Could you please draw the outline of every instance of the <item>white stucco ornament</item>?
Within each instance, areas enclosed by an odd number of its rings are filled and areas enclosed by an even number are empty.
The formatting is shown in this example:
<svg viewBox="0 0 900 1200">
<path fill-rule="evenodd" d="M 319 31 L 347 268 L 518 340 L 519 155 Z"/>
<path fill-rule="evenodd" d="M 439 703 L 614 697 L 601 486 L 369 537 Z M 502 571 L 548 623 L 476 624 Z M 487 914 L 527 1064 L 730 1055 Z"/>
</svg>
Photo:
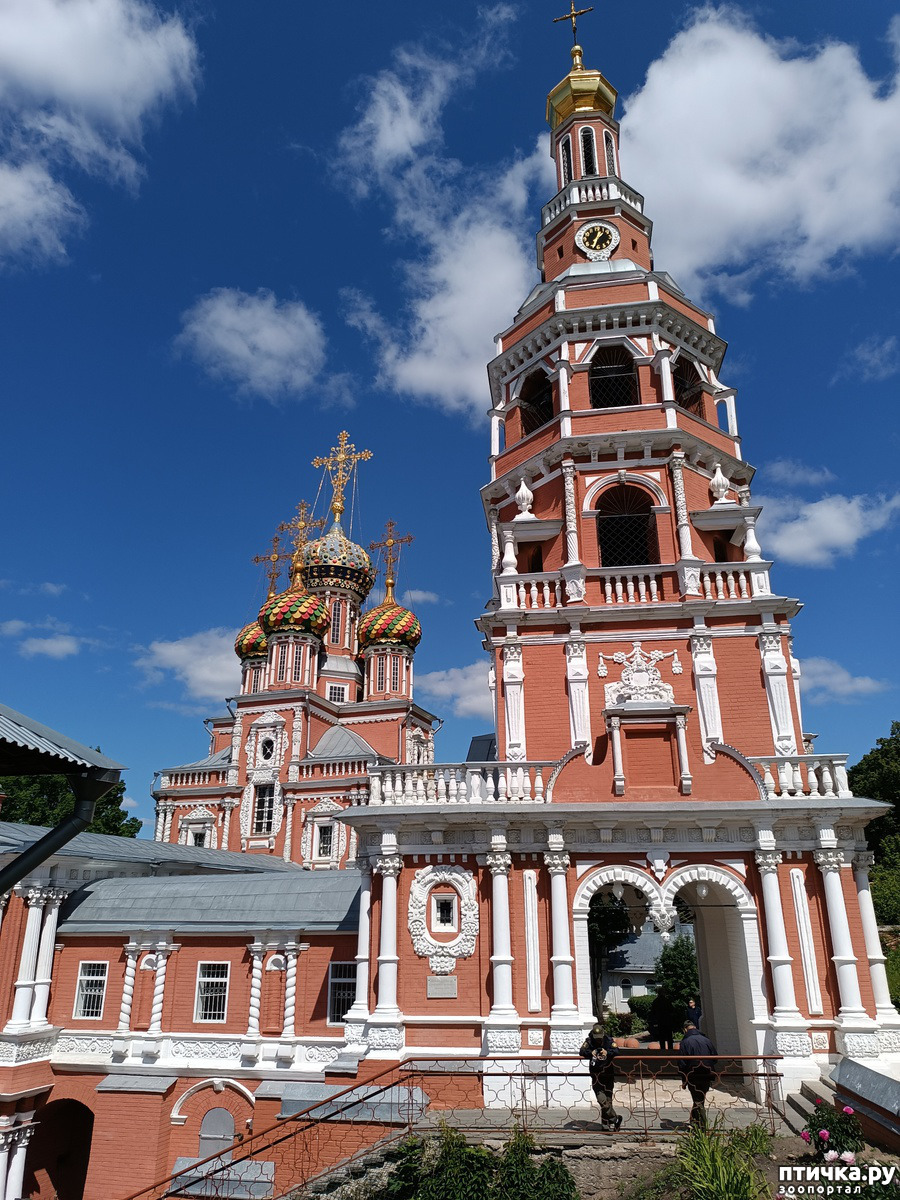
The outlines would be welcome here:
<svg viewBox="0 0 900 1200">
<path fill-rule="evenodd" d="M 635 641 L 631 652 L 618 651 L 612 655 L 600 654 L 598 674 L 601 678 L 608 676 L 607 660 L 623 666 L 620 681 L 605 685 L 605 707 L 615 707 L 628 702 L 673 704 L 674 700 L 673 688 L 662 681 L 661 674 L 656 664 L 666 658 L 672 658 L 672 673 L 679 676 L 683 670 L 677 651 L 663 652 L 659 650 L 643 651 L 641 641 Z"/>
<path fill-rule="evenodd" d="M 430 968 L 434 974 L 451 974 L 458 959 L 469 957 L 474 953 L 479 927 L 479 912 L 476 883 L 472 872 L 460 866 L 428 866 L 417 871 L 410 890 L 408 913 L 408 926 L 414 949 L 418 957 L 429 957 Z M 459 898 L 459 930 L 456 938 L 446 942 L 438 941 L 430 935 L 427 922 L 428 900 L 433 888 L 441 885 L 453 887 Z"/>
</svg>

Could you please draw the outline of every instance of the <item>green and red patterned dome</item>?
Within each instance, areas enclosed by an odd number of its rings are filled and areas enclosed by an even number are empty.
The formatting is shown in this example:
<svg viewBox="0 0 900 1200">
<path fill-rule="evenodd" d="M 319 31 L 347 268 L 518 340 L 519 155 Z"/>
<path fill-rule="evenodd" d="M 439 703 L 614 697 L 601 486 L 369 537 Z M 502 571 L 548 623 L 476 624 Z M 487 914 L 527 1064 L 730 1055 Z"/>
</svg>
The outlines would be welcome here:
<svg viewBox="0 0 900 1200">
<path fill-rule="evenodd" d="M 304 585 L 308 588 L 337 588 L 350 591 L 363 598 L 368 595 L 375 581 L 375 572 L 368 554 L 364 549 L 347 538 L 337 517 L 330 530 L 322 537 L 309 542 L 301 550 L 300 574 Z"/>
<path fill-rule="evenodd" d="M 261 609 L 257 621 L 267 635 L 292 632 L 321 636 L 329 626 L 329 614 L 327 605 L 321 597 L 313 595 L 301 587 L 296 587 L 269 597 Z"/>
<path fill-rule="evenodd" d="M 235 652 L 242 660 L 250 658 L 261 658 L 267 655 L 267 643 L 266 636 L 258 621 L 254 620 L 241 629 L 236 638 L 234 645 Z"/>
<path fill-rule="evenodd" d="M 358 637 L 361 650 L 375 645 L 400 644 L 414 650 L 421 640 L 422 632 L 419 620 L 412 611 L 394 602 L 392 598 L 386 600 L 382 604 L 362 615 L 358 625 Z"/>
</svg>

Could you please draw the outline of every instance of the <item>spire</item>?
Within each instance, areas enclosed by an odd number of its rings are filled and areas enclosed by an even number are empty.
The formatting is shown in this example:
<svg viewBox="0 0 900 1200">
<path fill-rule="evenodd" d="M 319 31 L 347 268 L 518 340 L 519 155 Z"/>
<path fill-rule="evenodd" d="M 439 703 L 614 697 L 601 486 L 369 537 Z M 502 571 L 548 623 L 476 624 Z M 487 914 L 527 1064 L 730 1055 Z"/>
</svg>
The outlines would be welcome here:
<svg viewBox="0 0 900 1200">
<path fill-rule="evenodd" d="M 574 44 L 571 51 L 572 65 L 569 74 L 549 93 L 546 114 L 549 125 L 554 129 L 575 112 L 583 113 L 600 112 L 609 117 L 613 116 L 617 95 L 616 91 L 599 71 L 585 69 L 583 61 L 583 51 L 577 40 L 577 17 L 593 11 L 592 7 L 576 10 L 574 0 L 570 0 L 570 12 L 554 19 L 554 23 L 571 20 Z"/>
<path fill-rule="evenodd" d="M 369 544 L 369 550 L 384 550 L 385 572 L 385 595 L 384 604 L 391 604 L 395 602 L 393 589 L 395 583 L 394 568 L 399 558 L 397 547 L 407 544 L 411 544 L 413 538 L 411 534 L 400 537 L 395 536 L 396 523 L 390 518 L 386 523 L 384 540 L 378 542 L 374 541 Z"/>
<path fill-rule="evenodd" d="M 278 533 L 290 533 L 292 538 L 293 550 L 291 557 L 290 579 L 292 588 L 296 586 L 302 564 L 302 550 L 309 541 L 311 532 L 320 532 L 325 526 L 325 518 L 310 519 L 311 507 L 304 499 L 298 503 L 295 517 L 291 521 L 281 523 L 278 527 Z"/>
<path fill-rule="evenodd" d="M 331 509 L 337 525 L 344 510 L 344 495 L 347 484 L 352 479 L 358 463 L 373 458 L 370 450 L 357 451 L 354 444 L 348 442 L 349 436 L 348 431 L 340 431 L 338 438 L 338 445 L 332 448 L 329 457 L 317 457 L 312 460 L 313 467 L 326 467 L 332 484 L 333 494 Z"/>
<path fill-rule="evenodd" d="M 263 555 L 256 555 L 251 560 L 254 564 L 269 563 L 266 573 L 269 580 L 268 598 L 274 596 L 278 589 L 278 582 L 281 570 L 281 563 L 290 560 L 291 556 L 280 552 L 281 540 L 277 532 L 272 539 L 270 553 Z M 279 526 L 279 531 L 283 530 L 284 526 Z"/>
<path fill-rule="evenodd" d="M 554 19 L 553 23 L 571 20 L 573 36 L 573 48 L 572 52 L 573 64 L 573 70 L 583 70 L 582 49 L 578 43 L 577 34 L 577 17 L 593 11 L 593 6 L 575 11 L 574 0 L 570 0 L 570 12 Z"/>
</svg>

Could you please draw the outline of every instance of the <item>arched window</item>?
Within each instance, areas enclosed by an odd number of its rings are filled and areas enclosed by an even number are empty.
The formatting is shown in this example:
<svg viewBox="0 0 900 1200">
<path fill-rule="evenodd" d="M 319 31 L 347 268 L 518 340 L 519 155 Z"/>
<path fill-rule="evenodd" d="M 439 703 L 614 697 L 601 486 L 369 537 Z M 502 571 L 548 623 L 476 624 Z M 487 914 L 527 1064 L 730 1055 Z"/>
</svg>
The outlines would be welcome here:
<svg viewBox="0 0 900 1200">
<path fill-rule="evenodd" d="M 581 131 L 582 173 L 585 176 L 592 176 L 597 174 L 597 163 L 594 133 L 590 127 L 584 127 Z"/>
<path fill-rule="evenodd" d="M 202 1159 L 215 1154 L 222 1154 L 223 1160 L 230 1161 L 235 1135 L 235 1123 L 232 1114 L 225 1108 L 215 1108 L 208 1111 L 202 1120 L 199 1137 L 198 1157 Z"/>
<path fill-rule="evenodd" d="M 563 187 L 572 181 L 573 176 L 572 153 L 570 137 L 566 136 L 562 141 L 560 145 L 560 158 L 562 181 Z"/>
<path fill-rule="evenodd" d="M 618 485 L 602 491 L 597 508 L 597 524 L 601 566 L 607 568 L 659 563 L 659 554 L 655 515 L 652 511 L 652 498 L 638 486 Z"/>
<path fill-rule="evenodd" d="M 523 437 L 528 436 L 553 418 L 553 399 L 552 384 L 544 372 L 539 370 L 534 372 L 524 381 L 520 395 L 520 408 Z"/>
<path fill-rule="evenodd" d="M 531 544 L 525 543 L 520 548 L 520 560 L 522 573 L 541 573 L 543 570 L 543 547 L 539 544 Z"/>
<path fill-rule="evenodd" d="M 615 408 L 639 404 L 637 383 L 633 358 L 623 346 L 599 349 L 592 360 L 589 376 L 590 397 L 592 407 L 598 409 Z"/>
<path fill-rule="evenodd" d="M 633 990 L 632 980 L 626 977 L 621 979 L 620 987 L 623 999 L 626 1000 L 631 997 Z"/>
<path fill-rule="evenodd" d="M 617 176 L 614 144 L 612 136 L 609 132 L 606 132 L 604 137 L 607 174 L 611 176 Z"/>
<path fill-rule="evenodd" d="M 685 410 L 699 417 L 703 417 L 703 393 L 701 379 L 696 367 L 692 360 L 680 354 L 672 370 L 673 386 L 676 404 Z"/>
</svg>

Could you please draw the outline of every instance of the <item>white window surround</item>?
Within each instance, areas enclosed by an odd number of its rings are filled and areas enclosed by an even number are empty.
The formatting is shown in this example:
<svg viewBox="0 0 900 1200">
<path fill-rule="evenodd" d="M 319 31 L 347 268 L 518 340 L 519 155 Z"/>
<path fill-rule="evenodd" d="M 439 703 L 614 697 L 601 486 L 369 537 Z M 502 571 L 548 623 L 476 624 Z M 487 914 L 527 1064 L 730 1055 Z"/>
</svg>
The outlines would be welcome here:
<svg viewBox="0 0 900 1200">
<path fill-rule="evenodd" d="M 75 1001 L 73 1008 L 73 1019 L 84 1020 L 102 1020 L 109 970 L 108 961 L 92 960 L 80 961 L 76 987 Z"/>
<path fill-rule="evenodd" d="M 459 910 L 458 895 L 454 892 L 433 892 L 431 894 L 431 930 L 432 934 L 449 933 L 454 933 L 458 932 Z"/>
<path fill-rule="evenodd" d="M 328 688 L 328 702 L 340 704 L 346 702 L 346 686 L 330 684 Z"/>
<path fill-rule="evenodd" d="M 227 1019 L 228 998 L 230 979 L 230 963 L 219 960 L 203 960 L 198 962 L 196 979 L 194 1021 L 203 1024 L 223 1024 Z M 217 1015 L 203 1016 L 204 1009 L 217 1011 Z M 218 985 L 203 990 L 202 984 Z M 204 970 L 215 967 L 214 971 Z M 218 1001 L 221 996 L 221 1005 Z"/>
<path fill-rule="evenodd" d="M 355 962 L 332 962 L 329 966 L 328 989 L 327 1026 L 343 1026 L 345 1022 L 345 1015 L 355 999 L 357 966 Z M 332 1019 L 339 1010 L 341 1016 L 337 1019 Z"/>
<path fill-rule="evenodd" d="M 332 861 L 337 843 L 334 822 L 329 820 L 316 820 L 314 824 L 313 855 L 314 859 Z"/>
</svg>

